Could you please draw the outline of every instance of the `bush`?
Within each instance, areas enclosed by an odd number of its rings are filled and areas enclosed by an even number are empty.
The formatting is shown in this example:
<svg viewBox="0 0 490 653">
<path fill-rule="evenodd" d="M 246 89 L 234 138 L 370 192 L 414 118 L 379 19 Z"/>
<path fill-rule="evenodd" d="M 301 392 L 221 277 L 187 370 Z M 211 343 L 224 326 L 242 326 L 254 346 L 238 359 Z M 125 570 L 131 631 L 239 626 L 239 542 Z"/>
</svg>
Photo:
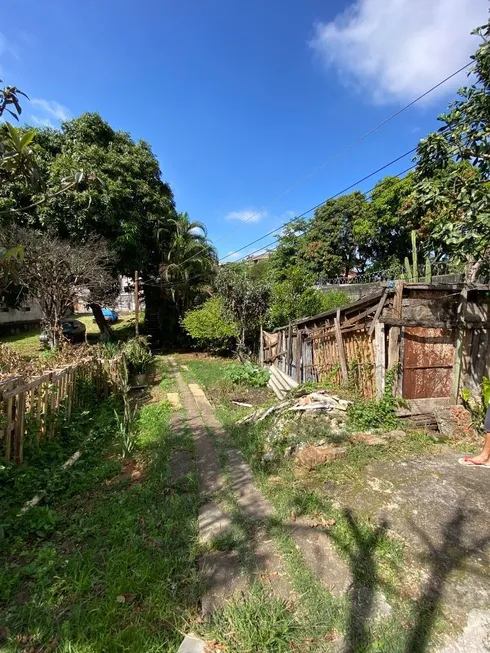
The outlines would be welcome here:
<svg viewBox="0 0 490 653">
<path fill-rule="evenodd" d="M 124 343 L 122 350 L 125 355 L 127 361 L 129 372 L 132 374 L 142 374 L 148 371 L 151 365 L 153 358 L 149 348 L 148 338 L 144 336 L 138 336 Z"/>
<path fill-rule="evenodd" d="M 313 278 L 304 271 L 299 265 L 288 270 L 286 279 L 274 284 L 273 291 L 273 301 L 268 312 L 268 320 L 269 328 L 283 326 L 297 319 L 313 316 L 331 309 L 349 304 L 349 298 L 345 292 L 338 290 L 326 293 L 313 287 Z"/>
<path fill-rule="evenodd" d="M 392 369 L 387 373 L 385 381 L 385 389 L 382 398 L 378 400 L 373 399 L 357 401 L 353 405 L 349 406 L 348 413 L 350 427 L 361 430 L 380 429 L 390 430 L 396 427 L 398 423 L 396 415 L 396 411 L 399 401 L 393 396 L 393 381 L 399 369 Z"/>
<path fill-rule="evenodd" d="M 266 386 L 271 375 L 267 369 L 248 363 L 243 364 L 234 364 L 229 366 L 225 373 L 225 378 L 230 380 L 234 385 L 242 385 L 259 388 Z"/>
<path fill-rule="evenodd" d="M 213 351 L 222 351 L 232 348 L 236 337 L 238 333 L 238 328 L 230 312 L 225 309 L 222 298 L 216 296 L 209 299 L 200 307 L 187 312 L 182 321 L 182 324 L 187 333 L 195 340 L 198 346 Z"/>
</svg>

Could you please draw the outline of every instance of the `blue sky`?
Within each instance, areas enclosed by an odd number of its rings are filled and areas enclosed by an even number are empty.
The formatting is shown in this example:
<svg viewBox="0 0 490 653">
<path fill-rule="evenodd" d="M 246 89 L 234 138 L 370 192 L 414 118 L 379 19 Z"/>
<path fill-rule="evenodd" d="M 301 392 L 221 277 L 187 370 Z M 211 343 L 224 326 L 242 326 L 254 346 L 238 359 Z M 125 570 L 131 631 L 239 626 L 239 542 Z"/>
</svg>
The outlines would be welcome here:
<svg viewBox="0 0 490 653">
<path fill-rule="evenodd" d="M 16 85 L 27 92 L 33 101 L 24 108 L 28 122 L 59 125 L 59 120 L 96 110 L 113 126 L 149 141 L 175 194 L 179 209 L 204 222 L 223 257 L 352 183 L 412 147 L 426 133 L 437 126 L 435 119 L 465 80 L 463 74 L 300 184 L 295 185 L 340 149 L 465 63 L 478 42 L 468 32 L 487 18 L 487 0 L 360 0 L 353 2 L 322 0 L 86 0 L 76 3 L 63 0 L 17 0 L 4 5 L 0 27 L 0 74 L 6 83 Z M 392 168 L 394 175 L 409 165 L 403 161 Z M 374 179 L 360 186 L 365 191 L 372 187 Z M 254 219 L 244 224 L 243 219 L 256 212 Z"/>
</svg>

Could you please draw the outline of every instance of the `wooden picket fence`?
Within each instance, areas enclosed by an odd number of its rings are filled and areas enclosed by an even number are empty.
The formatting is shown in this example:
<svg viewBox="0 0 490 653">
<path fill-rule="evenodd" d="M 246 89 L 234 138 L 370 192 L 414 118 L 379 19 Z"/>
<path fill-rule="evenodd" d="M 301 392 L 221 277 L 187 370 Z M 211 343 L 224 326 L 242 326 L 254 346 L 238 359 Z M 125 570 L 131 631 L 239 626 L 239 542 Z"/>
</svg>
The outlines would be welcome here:
<svg viewBox="0 0 490 653">
<path fill-rule="evenodd" d="M 112 359 L 87 358 L 59 369 L 53 370 L 28 380 L 17 377 L 12 377 L 0 382 L 0 439 L 1 455 L 5 461 L 14 461 L 19 464 L 23 462 L 24 441 L 27 434 L 35 436 L 39 446 L 44 439 L 53 439 L 56 435 L 56 428 L 61 416 L 66 420 L 70 419 L 74 406 L 82 405 L 84 397 L 80 390 L 80 382 L 84 381 L 92 385 L 99 397 L 107 397 L 121 385 L 121 373 L 122 357 L 116 357 Z"/>
</svg>

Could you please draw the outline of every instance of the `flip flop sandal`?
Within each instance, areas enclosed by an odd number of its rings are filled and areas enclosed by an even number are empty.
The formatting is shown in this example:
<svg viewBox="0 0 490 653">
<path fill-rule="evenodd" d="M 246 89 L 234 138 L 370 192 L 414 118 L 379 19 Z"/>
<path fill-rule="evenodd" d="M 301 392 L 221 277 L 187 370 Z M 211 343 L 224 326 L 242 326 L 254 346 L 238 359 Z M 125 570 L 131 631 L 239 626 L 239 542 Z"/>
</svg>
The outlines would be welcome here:
<svg viewBox="0 0 490 653">
<path fill-rule="evenodd" d="M 472 461 L 471 458 L 468 457 L 458 458 L 458 463 L 461 465 L 471 467 L 477 467 L 490 468 L 490 464 L 486 463 Z"/>
</svg>

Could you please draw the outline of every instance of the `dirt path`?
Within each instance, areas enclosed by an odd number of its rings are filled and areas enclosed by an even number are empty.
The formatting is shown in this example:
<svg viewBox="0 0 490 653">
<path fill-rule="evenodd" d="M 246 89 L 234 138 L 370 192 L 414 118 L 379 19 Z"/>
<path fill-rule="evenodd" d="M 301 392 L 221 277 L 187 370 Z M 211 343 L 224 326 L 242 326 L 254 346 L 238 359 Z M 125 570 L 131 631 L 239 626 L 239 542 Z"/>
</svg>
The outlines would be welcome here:
<svg viewBox="0 0 490 653">
<path fill-rule="evenodd" d="M 204 502 L 199 511 L 199 534 L 202 544 L 210 548 L 201 556 L 199 565 L 207 586 L 201 605 L 203 616 L 219 608 L 234 594 L 248 588 L 258 577 L 268 583 L 275 594 L 287 600 L 294 592 L 287 580 L 283 562 L 267 533 L 266 520 L 273 514 L 273 507 L 263 496 L 254 484 L 252 471 L 241 454 L 235 450 L 228 450 L 227 459 L 221 466 L 215 443 L 220 439 L 224 441 L 226 436 L 205 393 L 197 384 L 186 384 L 175 362 L 170 358 L 183 406 L 187 415 L 187 425 L 192 431 L 196 447 L 198 472 L 201 496 Z M 220 542 L 228 536 L 232 539 L 235 525 L 246 531 L 247 545 L 240 551 L 219 550 Z"/>
</svg>

